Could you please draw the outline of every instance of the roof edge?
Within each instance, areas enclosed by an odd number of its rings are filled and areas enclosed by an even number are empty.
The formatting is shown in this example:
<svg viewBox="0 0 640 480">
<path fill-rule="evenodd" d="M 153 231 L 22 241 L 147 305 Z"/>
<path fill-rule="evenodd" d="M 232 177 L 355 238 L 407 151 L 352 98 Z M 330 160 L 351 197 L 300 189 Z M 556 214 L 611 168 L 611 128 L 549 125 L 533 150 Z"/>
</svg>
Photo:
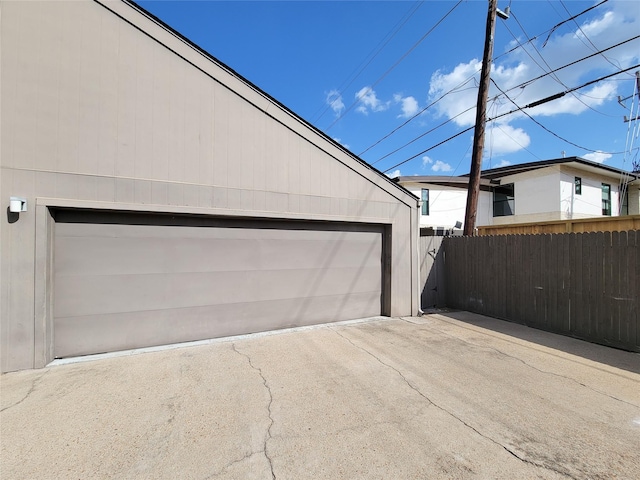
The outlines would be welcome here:
<svg viewBox="0 0 640 480">
<path fill-rule="evenodd" d="M 141 6 L 134 0 L 120 0 L 148 18 L 169 32 L 181 41 L 223 69 L 260 95 L 280 108 L 303 125 L 327 141 L 364 167 L 383 178 L 391 185 L 412 197 L 415 197 L 410 191 L 395 182 L 381 171 L 374 167 L 346 148 L 338 142 L 303 118 L 279 101 L 217 58 L 163 21 L 159 18 Z"/>
<path fill-rule="evenodd" d="M 551 166 L 573 163 L 576 163 L 595 168 L 601 169 L 617 175 L 625 175 L 630 177 L 633 181 L 640 178 L 640 174 L 631 172 L 607 165 L 589 160 L 576 156 L 566 157 L 512 165 L 485 170 L 481 171 L 481 177 L 489 179 L 514 174 L 521 173 Z M 469 177 L 469 174 L 464 174 L 459 177 Z"/>
</svg>

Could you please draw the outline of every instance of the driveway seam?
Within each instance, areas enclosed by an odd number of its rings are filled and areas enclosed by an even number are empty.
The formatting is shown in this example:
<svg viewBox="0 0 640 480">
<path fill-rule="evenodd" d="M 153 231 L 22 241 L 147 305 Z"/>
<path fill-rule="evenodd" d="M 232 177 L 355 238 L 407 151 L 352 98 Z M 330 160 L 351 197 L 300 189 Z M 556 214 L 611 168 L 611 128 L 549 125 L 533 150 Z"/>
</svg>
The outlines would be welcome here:
<svg viewBox="0 0 640 480">
<path fill-rule="evenodd" d="M 519 456 L 518 454 L 496 440 L 482 433 L 474 427 L 463 420 L 452 412 L 434 402 L 413 385 L 408 380 L 400 370 L 382 360 L 372 352 L 361 346 L 356 344 L 350 339 L 332 327 L 329 328 L 356 348 L 366 353 L 383 365 L 397 373 L 409 387 L 425 399 L 432 405 L 461 423 L 465 426 L 470 429 L 483 438 L 502 448 L 511 455 L 522 462 L 539 468 L 543 468 L 572 479 L 578 480 L 568 473 L 556 469 L 551 466 L 540 464 Z"/>
</svg>

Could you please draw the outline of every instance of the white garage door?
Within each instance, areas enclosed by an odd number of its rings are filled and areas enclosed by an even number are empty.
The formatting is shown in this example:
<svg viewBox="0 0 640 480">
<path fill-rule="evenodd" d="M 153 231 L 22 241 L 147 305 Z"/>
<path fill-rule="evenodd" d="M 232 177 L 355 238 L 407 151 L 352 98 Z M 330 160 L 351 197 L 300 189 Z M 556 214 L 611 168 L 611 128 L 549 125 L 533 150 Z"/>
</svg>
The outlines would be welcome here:
<svg viewBox="0 0 640 480">
<path fill-rule="evenodd" d="M 54 266 L 54 353 L 57 358 L 196 340 L 380 315 L 382 302 L 382 227 L 376 226 L 283 222 L 218 220 L 209 218 L 70 211 L 56 211 Z"/>
</svg>

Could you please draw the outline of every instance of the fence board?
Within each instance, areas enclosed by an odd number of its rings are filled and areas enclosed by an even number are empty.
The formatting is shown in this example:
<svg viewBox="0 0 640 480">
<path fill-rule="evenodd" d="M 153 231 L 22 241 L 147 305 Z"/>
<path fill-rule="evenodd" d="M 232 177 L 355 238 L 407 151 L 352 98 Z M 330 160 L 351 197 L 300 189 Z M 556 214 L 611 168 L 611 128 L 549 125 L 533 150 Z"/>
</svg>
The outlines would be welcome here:
<svg viewBox="0 0 640 480">
<path fill-rule="evenodd" d="M 559 270 L 558 266 L 560 261 L 559 243 L 556 236 L 552 235 L 545 235 L 547 242 L 544 249 L 547 255 L 547 265 L 544 276 L 546 281 L 548 292 L 548 298 L 546 314 L 546 327 L 550 330 L 555 331 L 559 329 L 558 306 L 559 274 Z"/>
<path fill-rule="evenodd" d="M 598 263 L 601 262 L 601 249 L 598 248 L 598 237 L 597 234 L 589 238 L 589 276 L 584 279 L 588 281 L 588 295 L 586 305 L 588 321 L 585 326 L 585 330 L 580 333 L 590 336 L 598 336 L 597 325 L 598 320 L 597 301 L 600 295 L 598 291 L 599 279 Z"/>
<path fill-rule="evenodd" d="M 570 331 L 570 300 L 571 270 L 570 266 L 571 258 L 571 252 L 569 248 L 569 244 L 571 239 L 571 235 L 557 235 L 559 256 L 558 269 L 559 267 L 557 301 L 558 301 L 557 322 L 559 331 Z"/>
<path fill-rule="evenodd" d="M 505 269 L 507 273 L 505 283 L 505 296 L 507 300 L 505 312 L 505 317 L 520 322 L 518 308 L 518 289 L 513 287 L 518 284 L 517 269 L 513 267 L 517 264 L 517 259 L 520 249 L 520 236 L 513 236 L 509 242 L 505 236 L 504 243 L 504 247 L 508 254 L 506 261 Z"/>
<path fill-rule="evenodd" d="M 630 303 L 631 314 L 627 315 L 630 320 L 629 325 L 629 335 L 631 340 L 631 344 L 640 345 L 640 231 L 630 231 L 628 234 L 628 243 L 630 247 L 627 265 L 634 267 L 629 270 L 629 288 L 630 296 L 633 300 Z"/>
<path fill-rule="evenodd" d="M 640 352 L 640 304 L 640 236 L 637 231 L 617 233 L 583 233 L 444 238 L 446 298 L 447 305 L 597 342 Z"/>
<path fill-rule="evenodd" d="M 571 300 L 570 311 L 570 322 L 568 330 L 572 335 L 578 333 L 577 327 L 584 317 L 584 305 L 586 296 L 584 294 L 584 281 L 585 271 L 588 272 L 588 270 L 584 268 L 586 256 L 583 250 L 583 234 L 567 234 L 571 239 L 572 264 L 571 265 L 571 291 L 570 296 Z"/>
<path fill-rule="evenodd" d="M 623 274 L 619 268 L 614 268 L 614 265 L 620 264 L 620 253 L 624 251 L 622 244 L 623 240 L 620 232 L 612 232 L 612 240 L 610 252 L 611 257 L 609 267 L 611 274 L 610 300 L 611 310 L 609 314 L 609 319 L 612 330 L 612 336 L 616 342 L 623 342 L 624 334 L 621 327 L 620 318 L 626 298 L 624 294 L 625 287 L 624 284 Z"/>
<path fill-rule="evenodd" d="M 535 302 L 536 302 L 535 277 L 535 263 L 540 260 L 535 257 L 535 251 L 531 236 L 523 236 L 523 253 L 526 253 L 519 259 L 518 268 L 518 272 L 521 279 L 521 287 L 519 292 L 520 306 L 520 323 L 528 325 L 533 324 L 536 313 Z"/>
</svg>

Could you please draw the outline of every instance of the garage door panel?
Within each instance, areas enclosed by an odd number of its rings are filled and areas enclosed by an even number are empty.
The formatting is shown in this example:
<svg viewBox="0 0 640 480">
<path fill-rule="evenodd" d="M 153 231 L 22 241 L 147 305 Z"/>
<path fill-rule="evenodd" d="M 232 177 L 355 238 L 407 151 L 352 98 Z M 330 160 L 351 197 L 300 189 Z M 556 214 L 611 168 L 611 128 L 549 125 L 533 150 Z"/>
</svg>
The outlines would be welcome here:
<svg viewBox="0 0 640 480">
<path fill-rule="evenodd" d="M 187 341 L 288 327 L 380 315 L 382 306 L 382 229 L 378 227 L 351 225 L 342 230 L 339 224 L 326 225 L 273 222 L 261 222 L 258 227 L 242 227 L 100 223 L 102 213 L 95 213 L 96 223 L 88 223 L 86 212 L 82 222 L 56 222 L 54 246 L 54 355 L 59 357 Z"/>
<path fill-rule="evenodd" d="M 174 239 L 137 236 L 133 238 L 126 237 L 114 238 L 67 236 L 63 226 L 57 234 L 57 238 L 65 245 L 57 252 L 58 275 L 74 275 L 147 274 L 167 272 L 195 272 L 224 271 L 244 269 L 257 264 L 260 255 L 258 241 L 239 238 L 228 239 L 206 238 L 195 239 L 191 238 L 182 239 L 178 245 Z"/>
<path fill-rule="evenodd" d="M 58 301 L 54 308 L 54 316 L 85 315 L 179 308 L 184 308 L 215 303 L 234 303 L 243 301 L 248 297 L 248 293 L 258 291 L 258 280 L 253 272 L 241 271 L 211 272 L 141 275 L 68 276 L 58 279 L 56 287 Z"/>
<path fill-rule="evenodd" d="M 120 237 L 78 236 L 70 235 L 66 226 L 75 224 L 62 224 L 58 227 L 57 238 L 66 245 L 57 253 L 58 275 L 72 275 L 147 274 L 167 272 L 195 272 L 226 271 L 242 269 L 328 268 L 334 265 L 359 267 L 365 265 L 378 267 L 381 254 L 379 234 L 364 232 L 354 239 L 354 232 L 323 232 L 325 239 L 280 239 L 276 243 L 270 239 L 251 239 L 241 238 L 242 232 L 235 229 L 235 237 L 218 238 L 213 228 L 207 238 L 182 238 L 178 246 L 174 238 L 161 238 L 150 236 Z M 169 229 L 185 229 L 181 227 L 162 227 Z"/>
<path fill-rule="evenodd" d="M 326 268 L 334 265 L 343 266 L 353 266 L 358 267 L 364 265 L 379 267 L 379 260 L 381 253 L 380 235 L 372 232 L 362 232 L 356 236 L 354 232 L 329 232 L 334 234 L 341 233 L 322 240 L 293 240 L 289 239 L 276 242 L 262 241 L 260 244 L 262 267 L 267 269 L 280 268 L 285 265 L 297 266 L 297 268 Z"/>
<path fill-rule="evenodd" d="M 54 316 L 58 317 L 91 315 L 165 309 L 186 308 L 214 303 L 224 304 L 229 303 L 250 302 L 256 300 L 283 299 L 372 292 L 380 292 L 381 280 L 378 267 L 365 267 L 360 269 L 346 268 L 303 270 L 278 270 L 211 272 L 141 275 L 70 275 L 59 277 L 56 284 L 57 298 L 54 307 Z"/>
<path fill-rule="evenodd" d="M 258 280 L 258 288 L 255 293 L 256 298 L 260 300 L 300 298 L 373 292 L 380 294 L 381 284 L 380 267 L 365 267 L 361 269 L 347 268 L 304 270 L 279 270 L 255 272 L 255 276 Z"/>
<path fill-rule="evenodd" d="M 174 310 L 161 310 L 75 317 L 68 318 L 64 317 L 57 318 L 54 333 L 56 356 L 82 355 L 139 348 L 205 339 L 260 332 L 291 327 L 312 325 L 353 318 L 365 318 L 379 315 L 379 292 L 358 293 L 360 294 L 330 296 L 305 299 L 301 298 L 205 306 Z M 88 343 L 86 338 L 89 333 L 93 341 Z"/>
</svg>

